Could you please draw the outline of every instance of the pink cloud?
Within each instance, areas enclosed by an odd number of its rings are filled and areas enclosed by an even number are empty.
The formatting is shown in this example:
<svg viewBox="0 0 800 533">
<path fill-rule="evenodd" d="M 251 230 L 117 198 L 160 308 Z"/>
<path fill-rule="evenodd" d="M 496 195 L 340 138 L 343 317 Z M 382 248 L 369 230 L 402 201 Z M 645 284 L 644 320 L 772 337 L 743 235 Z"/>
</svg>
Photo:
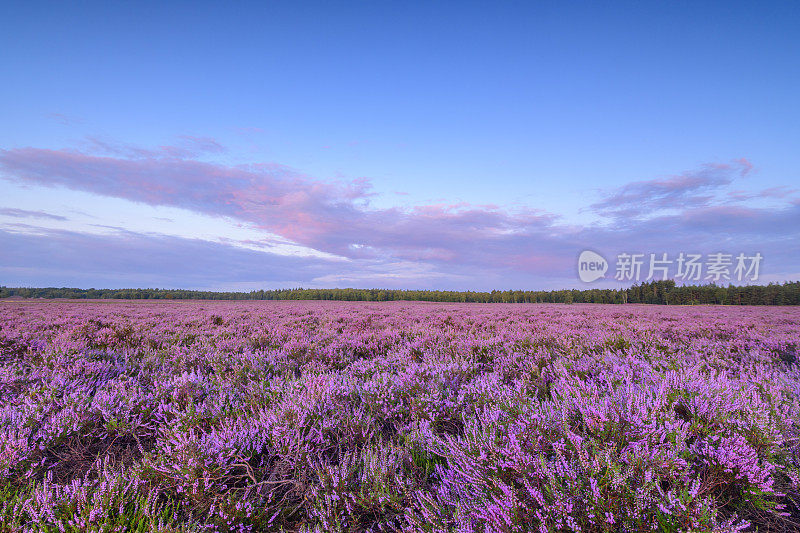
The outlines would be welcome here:
<svg viewBox="0 0 800 533">
<path fill-rule="evenodd" d="M 315 180 L 280 165 L 268 164 L 228 166 L 191 159 L 170 149 L 143 150 L 126 146 L 118 147 L 102 144 L 101 149 L 115 153 L 115 157 L 75 151 L 28 148 L 0 151 L 0 164 L 6 176 L 16 180 L 48 186 L 61 186 L 156 205 L 169 205 L 213 215 L 227 216 L 248 222 L 302 245 L 349 257 L 388 254 L 404 259 L 424 256 L 479 261 L 485 246 L 474 246 L 477 242 L 503 239 L 510 234 L 543 231 L 552 224 L 553 217 L 532 211 L 509 213 L 490 206 L 442 205 L 419 206 L 411 209 L 371 209 L 367 203 L 373 194 L 369 181 L 363 178 L 347 182 L 326 182 Z M 357 250 L 352 249 L 353 244 L 365 245 Z"/>
<path fill-rule="evenodd" d="M 724 205 L 715 200 L 733 181 L 749 174 L 753 166 L 745 160 L 710 165 L 664 179 L 638 181 L 621 188 L 591 207 L 599 213 L 616 217 L 614 225 L 565 226 L 555 215 L 534 209 L 509 210 L 493 205 L 437 204 L 400 208 L 374 208 L 369 204 L 373 194 L 369 180 L 320 181 L 279 164 L 226 165 L 200 160 L 196 154 L 213 152 L 219 145 L 212 140 L 190 138 L 195 150 L 180 151 L 167 147 L 149 149 L 95 142 L 91 151 L 27 148 L 0 150 L 0 168 L 6 179 L 54 187 L 63 187 L 155 205 L 174 206 L 254 225 L 291 242 L 351 259 L 357 265 L 424 263 L 461 279 L 522 280 L 535 276 L 572 278 L 576 254 L 587 247 L 613 254 L 624 249 L 651 252 L 665 252 L 701 248 L 711 250 L 721 246 L 720 235 L 738 237 L 740 250 L 755 244 L 763 250 L 773 245 L 777 255 L 787 249 L 786 240 L 797 240 L 800 223 L 800 206 L 789 203 L 783 209 L 763 210 Z M 633 222 L 620 219 L 627 213 Z"/>
</svg>

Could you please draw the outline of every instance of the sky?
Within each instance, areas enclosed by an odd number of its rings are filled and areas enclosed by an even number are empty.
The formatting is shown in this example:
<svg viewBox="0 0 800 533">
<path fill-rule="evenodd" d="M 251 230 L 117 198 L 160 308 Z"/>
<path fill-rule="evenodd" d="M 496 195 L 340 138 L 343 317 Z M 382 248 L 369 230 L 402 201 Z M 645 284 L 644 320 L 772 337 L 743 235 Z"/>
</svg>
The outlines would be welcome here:
<svg viewBox="0 0 800 533">
<path fill-rule="evenodd" d="M 38 2 L 6 4 L 0 24 L 0 286 L 152 287 L 236 290 L 300 287 L 367 287 L 475 290 L 585 288 L 623 285 L 645 280 L 614 275 L 621 253 L 642 254 L 645 272 L 650 254 L 675 260 L 681 254 L 730 254 L 730 279 L 702 275 L 701 282 L 735 282 L 736 256 L 763 257 L 755 284 L 800 279 L 800 2 Z M 590 284 L 578 279 L 578 256 L 585 249 L 598 253 L 610 263 L 608 275 Z"/>
</svg>

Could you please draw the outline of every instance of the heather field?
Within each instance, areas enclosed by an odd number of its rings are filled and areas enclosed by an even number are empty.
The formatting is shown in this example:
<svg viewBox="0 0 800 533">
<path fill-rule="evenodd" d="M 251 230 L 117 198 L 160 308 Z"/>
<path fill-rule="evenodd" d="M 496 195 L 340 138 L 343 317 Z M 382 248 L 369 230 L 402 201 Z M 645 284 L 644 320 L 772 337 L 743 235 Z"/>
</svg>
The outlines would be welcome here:
<svg viewBox="0 0 800 533">
<path fill-rule="evenodd" d="M 0 302 L 0 531 L 268 531 L 319 532 L 392 531 L 467 532 L 800 531 L 800 373 L 795 362 L 800 346 L 800 308 L 300 302 Z"/>
</svg>

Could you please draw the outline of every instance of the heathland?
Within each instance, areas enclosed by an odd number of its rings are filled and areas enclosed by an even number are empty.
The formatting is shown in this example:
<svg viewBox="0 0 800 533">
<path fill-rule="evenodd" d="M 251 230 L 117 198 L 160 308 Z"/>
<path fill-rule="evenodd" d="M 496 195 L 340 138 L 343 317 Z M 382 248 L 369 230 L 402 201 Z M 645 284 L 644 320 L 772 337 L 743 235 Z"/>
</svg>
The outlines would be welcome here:
<svg viewBox="0 0 800 533">
<path fill-rule="evenodd" d="M 800 486 L 800 309 L 793 307 L 708 307 L 570 305 L 295 302 L 102 302 L 0 301 L 0 531 L 473 531 L 477 532 L 574 531 L 798 531 Z"/>
</svg>

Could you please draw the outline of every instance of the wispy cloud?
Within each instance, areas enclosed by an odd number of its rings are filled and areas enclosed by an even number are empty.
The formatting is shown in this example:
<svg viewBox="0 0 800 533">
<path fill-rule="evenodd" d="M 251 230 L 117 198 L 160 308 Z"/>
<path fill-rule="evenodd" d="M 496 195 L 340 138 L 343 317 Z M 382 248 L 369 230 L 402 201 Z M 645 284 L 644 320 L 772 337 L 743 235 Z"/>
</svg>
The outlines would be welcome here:
<svg viewBox="0 0 800 533">
<path fill-rule="evenodd" d="M 69 126 L 82 123 L 84 121 L 77 117 L 60 113 L 55 112 L 51 112 L 46 115 L 50 119 L 55 121 L 64 126 Z"/>
<path fill-rule="evenodd" d="M 190 159 L 211 154 L 219 154 L 225 152 L 226 148 L 213 138 L 184 135 L 175 138 L 175 143 L 167 145 L 162 145 L 154 149 L 140 147 L 132 144 L 119 142 L 94 136 L 87 137 L 85 143 L 85 152 L 91 154 L 130 159 Z"/>
<path fill-rule="evenodd" d="M 739 202 L 757 199 L 786 199 L 797 194 L 800 190 L 784 186 L 778 186 L 765 189 L 755 192 L 750 192 L 739 190 L 731 191 L 727 194 L 729 199 L 734 202 Z"/>
<path fill-rule="evenodd" d="M 729 185 L 737 178 L 746 176 L 753 168 L 752 164 L 745 159 L 740 159 L 727 164 L 706 164 L 698 170 L 686 172 L 665 178 L 640 181 L 630 183 L 615 191 L 590 207 L 601 215 L 617 218 L 638 218 L 655 214 L 666 209 L 683 209 L 707 206 L 713 201 L 717 192 Z"/>
<path fill-rule="evenodd" d="M 14 231 L 0 229 L 0 249 L 15 251 L 0 257 L 0 271 L 5 284 L 96 286 L 103 283 L 107 286 L 132 286 L 209 287 L 231 282 L 261 281 L 266 285 L 289 281 L 308 284 L 316 277 L 325 274 L 330 268 L 325 261 L 315 258 L 304 258 L 254 251 L 204 240 L 141 234 L 122 230 L 106 234 L 91 234 L 20 226 Z"/>
<path fill-rule="evenodd" d="M 0 215 L 18 218 L 35 218 L 62 221 L 68 220 L 66 217 L 41 211 L 35 211 L 6 207 L 0 207 Z"/>
</svg>

